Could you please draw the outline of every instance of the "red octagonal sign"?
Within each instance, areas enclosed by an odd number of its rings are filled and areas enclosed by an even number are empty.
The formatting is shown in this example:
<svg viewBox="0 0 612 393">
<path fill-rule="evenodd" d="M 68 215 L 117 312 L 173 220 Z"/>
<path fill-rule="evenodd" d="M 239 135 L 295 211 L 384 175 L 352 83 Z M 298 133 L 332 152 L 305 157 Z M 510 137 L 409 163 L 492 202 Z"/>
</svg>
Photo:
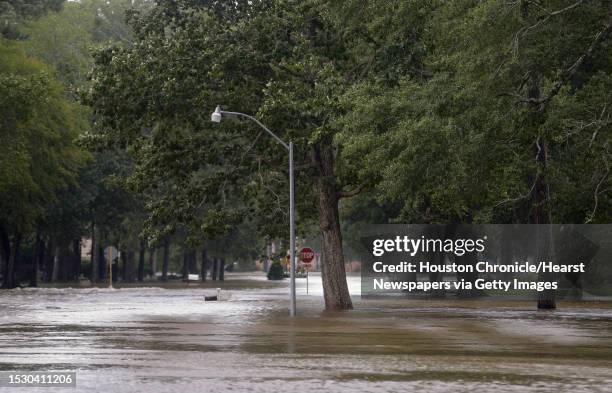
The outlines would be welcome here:
<svg viewBox="0 0 612 393">
<path fill-rule="evenodd" d="M 304 263 L 311 263 L 313 260 L 315 256 L 314 250 L 310 249 L 312 248 L 305 247 L 300 251 L 300 260 Z"/>
</svg>

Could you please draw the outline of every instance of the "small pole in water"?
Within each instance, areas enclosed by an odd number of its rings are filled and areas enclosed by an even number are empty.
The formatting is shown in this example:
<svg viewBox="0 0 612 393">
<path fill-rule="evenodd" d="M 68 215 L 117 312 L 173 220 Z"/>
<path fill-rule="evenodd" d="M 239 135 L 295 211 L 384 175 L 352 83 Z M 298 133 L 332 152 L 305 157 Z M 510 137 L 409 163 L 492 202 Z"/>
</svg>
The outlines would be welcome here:
<svg viewBox="0 0 612 393">
<path fill-rule="evenodd" d="M 217 288 L 216 291 L 217 289 L 217 300 L 219 301 L 221 300 L 220 296 L 221 290 L 221 288 Z"/>
</svg>

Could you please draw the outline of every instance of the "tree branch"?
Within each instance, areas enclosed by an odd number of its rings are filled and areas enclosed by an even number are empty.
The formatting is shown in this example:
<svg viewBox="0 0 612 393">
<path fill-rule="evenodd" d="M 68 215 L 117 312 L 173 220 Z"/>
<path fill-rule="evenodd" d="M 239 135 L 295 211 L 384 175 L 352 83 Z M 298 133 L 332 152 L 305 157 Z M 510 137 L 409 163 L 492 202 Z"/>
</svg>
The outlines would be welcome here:
<svg viewBox="0 0 612 393">
<path fill-rule="evenodd" d="M 597 33 L 585 52 L 567 69 L 562 73 L 558 81 L 553 86 L 549 92 L 542 98 L 531 98 L 522 100 L 522 102 L 542 106 L 550 101 L 553 97 L 557 95 L 563 85 L 568 81 L 572 79 L 588 57 L 590 58 L 598 45 L 608 34 L 612 29 L 612 18 L 609 18 L 603 29 Z"/>
<path fill-rule="evenodd" d="M 536 183 L 534 182 L 531 187 L 526 193 L 519 196 L 515 198 L 507 199 L 499 202 L 493 207 L 495 208 L 508 203 L 517 202 L 521 200 L 524 200 L 531 196 L 535 187 Z"/>
<path fill-rule="evenodd" d="M 566 12 L 582 4 L 584 0 L 578 0 L 577 2 L 562 9 L 555 11 L 551 11 L 547 10 L 538 4 L 534 2 L 529 2 L 530 4 L 535 5 L 539 8 L 545 10 L 546 14 L 541 16 L 537 19 L 536 23 L 530 26 L 526 26 L 519 30 L 516 34 L 513 40 L 514 42 L 514 52 L 517 53 L 520 39 L 530 31 L 536 28 L 547 21 L 551 18 L 558 15 Z"/>
<path fill-rule="evenodd" d="M 593 209 L 585 221 L 585 225 L 586 224 L 590 223 L 594 218 L 597 211 L 599 200 L 600 189 L 602 185 L 607 178 L 610 173 L 610 167 L 604 155 L 604 162 L 606 169 L 606 171 L 597 184 L 593 193 L 594 203 Z"/>
<path fill-rule="evenodd" d="M 338 199 L 351 197 L 357 195 L 363 191 L 370 184 L 368 183 L 362 183 L 352 190 L 346 191 L 339 191 L 337 194 Z"/>
</svg>

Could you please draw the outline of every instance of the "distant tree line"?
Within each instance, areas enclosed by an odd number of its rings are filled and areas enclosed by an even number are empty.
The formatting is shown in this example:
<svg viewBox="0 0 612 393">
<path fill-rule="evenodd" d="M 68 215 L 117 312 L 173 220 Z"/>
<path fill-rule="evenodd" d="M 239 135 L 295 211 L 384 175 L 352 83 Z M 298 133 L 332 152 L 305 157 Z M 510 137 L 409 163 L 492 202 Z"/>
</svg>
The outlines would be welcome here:
<svg viewBox="0 0 612 393">
<path fill-rule="evenodd" d="M 3 288 L 11 288 L 26 283 L 36 287 L 41 279 L 46 282 L 73 281 L 83 277 L 94 282 L 107 281 L 109 269 L 104 253 L 106 246 L 116 246 L 123 256 L 116 260 L 115 277 L 125 282 L 140 281 L 157 265 L 163 279 L 168 279 L 168 271 L 183 273 L 183 254 L 204 246 L 212 254 L 209 269 L 220 264 L 220 258 L 252 258 L 258 243 L 253 241 L 251 248 L 234 247 L 230 253 L 216 246 L 221 240 L 208 239 L 208 243 L 187 238 L 179 228 L 166 231 L 154 240 L 143 231 L 147 219 L 146 198 L 133 190 L 126 180 L 132 172 L 133 162 L 130 152 L 93 145 L 89 139 L 96 118 L 91 109 L 81 104 L 81 97 L 91 84 L 88 78 L 93 62 L 92 51 L 110 45 L 126 46 L 132 43 L 132 29 L 124 22 L 127 9 L 147 9 L 149 2 L 86 0 L 78 2 L 48 1 L 8 1 L 0 2 L 0 232 L 0 274 Z M 92 240 L 92 253 L 81 260 L 81 238 Z M 251 229 L 243 227 L 224 232 L 228 239 Z M 187 273 L 199 273 L 201 268 L 188 265 Z"/>
</svg>

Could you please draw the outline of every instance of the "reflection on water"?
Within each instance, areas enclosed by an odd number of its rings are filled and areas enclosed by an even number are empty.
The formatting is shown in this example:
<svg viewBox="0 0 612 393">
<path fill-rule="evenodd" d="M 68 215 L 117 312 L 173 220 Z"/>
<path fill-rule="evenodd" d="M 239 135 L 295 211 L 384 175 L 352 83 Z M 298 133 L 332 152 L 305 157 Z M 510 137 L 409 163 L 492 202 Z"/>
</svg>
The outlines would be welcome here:
<svg viewBox="0 0 612 393">
<path fill-rule="evenodd" d="M 612 309 L 600 304 L 566 305 L 554 312 L 533 311 L 534 304 L 478 301 L 437 301 L 415 300 L 356 301 L 356 311 L 340 313 L 323 313 L 320 280 L 311 275 L 309 295 L 305 294 L 304 279 L 299 280 L 299 316 L 292 319 L 287 316 L 287 283 L 275 284 L 264 281 L 261 276 L 229 274 L 225 283 L 221 302 L 203 302 L 203 296 L 215 292 L 213 288 L 165 289 L 160 288 L 92 289 L 45 289 L 0 291 L 0 370 L 77 370 L 77 391 L 124 392 L 248 391 L 259 392 L 326 390 L 346 392 L 433 391 L 453 392 L 490 391 L 505 392 L 542 391 L 605 392 L 612 386 Z M 354 294 L 358 290 L 359 278 L 354 276 L 349 284 Z"/>
</svg>

